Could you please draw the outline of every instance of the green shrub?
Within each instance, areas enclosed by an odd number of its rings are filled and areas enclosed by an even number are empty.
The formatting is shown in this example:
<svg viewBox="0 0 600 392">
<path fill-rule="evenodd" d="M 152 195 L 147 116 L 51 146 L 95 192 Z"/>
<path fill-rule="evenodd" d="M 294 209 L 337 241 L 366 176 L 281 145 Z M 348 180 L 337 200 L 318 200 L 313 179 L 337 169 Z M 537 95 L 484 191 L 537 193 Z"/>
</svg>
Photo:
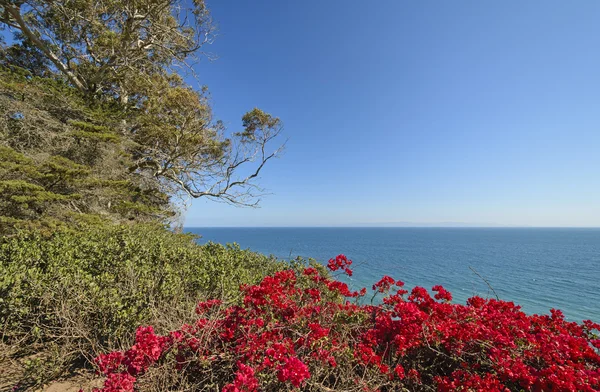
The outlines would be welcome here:
<svg viewBox="0 0 600 392">
<path fill-rule="evenodd" d="M 256 283 L 265 275 L 281 268 L 282 264 L 273 258 L 244 250 L 235 245 L 224 246 L 216 244 L 196 245 L 193 236 L 173 233 L 161 227 L 150 225 L 92 227 L 84 232 L 62 229 L 47 237 L 31 231 L 0 239 L 0 324 L 3 344 L 19 344 L 21 357 L 36 352 L 55 353 L 45 362 L 52 363 L 53 372 L 43 369 L 48 377 L 53 377 L 70 366 L 86 361 L 105 351 L 131 345 L 132 332 L 137 325 L 153 325 L 164 332 L 192 317 L 195 302 L 210 297 L 235 303 L 241 283 Z"/>
</svg>

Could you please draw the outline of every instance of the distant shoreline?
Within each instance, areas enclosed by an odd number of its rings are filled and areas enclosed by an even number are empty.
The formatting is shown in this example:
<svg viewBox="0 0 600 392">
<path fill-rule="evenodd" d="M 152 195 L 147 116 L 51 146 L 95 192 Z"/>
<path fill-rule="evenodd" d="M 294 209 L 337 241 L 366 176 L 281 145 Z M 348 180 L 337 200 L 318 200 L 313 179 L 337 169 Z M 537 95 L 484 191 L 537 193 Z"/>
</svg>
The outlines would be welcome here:
<svg viewBox="0 0 600 392">
<path fill-rule="evenodd" d="M 600 229 L 600 226 L 184 226 L 184 229 L 590 229 L 595 230 Z"/>
</svg>

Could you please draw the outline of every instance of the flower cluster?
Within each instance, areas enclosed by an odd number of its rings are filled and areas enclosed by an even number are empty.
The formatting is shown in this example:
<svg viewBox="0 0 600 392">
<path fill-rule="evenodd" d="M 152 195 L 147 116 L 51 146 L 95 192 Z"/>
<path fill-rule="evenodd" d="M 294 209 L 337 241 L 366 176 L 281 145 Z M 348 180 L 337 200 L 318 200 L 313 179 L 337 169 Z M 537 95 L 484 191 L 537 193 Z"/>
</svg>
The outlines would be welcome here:
<svg viewBox="0 0 600 392">
<path fill-rule="evenodd" d="M 334 258 L 330 259 L 327 266 L 331 271 L 343 270 L 347 275 L 352 276 L 353 271 L 349 268 L 352 263 L 352 261 L 348 259 L 345 255 L 341 254 Z"/>
<path fill-rule="evenodd" d="M 107 375 L 104 386 L 103 391 L 110 392 L 133 391 L 136 376 L 143 373 L 161 357 L 170 343 L 170 338 L 156 335 L 152 327 L 139 327 L 136 332 L 135 343 L 130 349 L 125 352 L 116 351 L 108 354 L 101 355 L 95 360 L 100 371 Z"/>
<path fill-rule="evenodd" d="M 597 335 L 600 325 L 590 321 L 579 324 L 566 321 L 561 311 L 552 310 L 550 315 L 527 315 L 511 302 L 473 297 L 464 305 L 451 303 L 452 295 L 441 286 L 433 286 L 434 297 L 423 287 L 415 287 L 409 292 L 403 289 L 403 283 L 387 276 L 373 286 L 374 295 L 385 294 L 380 305 L 361 304 L 360 300 L 367 290 L 351 291 L 346 284 L 323 275 L 314 268 L 307 268 L 302 271 L 285 270 L 266 277 L 259 284 L 240 288 L 244 298 L 237 304 L 225 305 L 213 299 L 197 305 L 197 321 L 165 336 L 156 336 L 151 327 L 138 328 L 135 344 L 130 350 L 102 355 L 97 359 L 98 369 L 107 376 L 102 392 L 133 391 L 136 383 L 150 367 L 162 361 L 161 369 L 170 364 L 191 379 L 204 380 L 200 375 L 211 374 L 210 381 L 226 392 L 249 392 L 263 390 L 333 390 L 356 391 L 436 390 L 441 391 L 600 391 L 600 341 Z M 342 255 L 328 261 L 331 271 L 341 270 L 351 276 L 350 261 Z"/>
<path fill-rule="evenodd" d="M 227 385 L 223 388 L 223 392 L 233 392 L 252 391 L 258 389 L 258 381 L 254 374 L 254 369 L 239 362 L 237 364 L 238 371 L 235 374 L 235 378 L 234 382 Z"/>
</svg>

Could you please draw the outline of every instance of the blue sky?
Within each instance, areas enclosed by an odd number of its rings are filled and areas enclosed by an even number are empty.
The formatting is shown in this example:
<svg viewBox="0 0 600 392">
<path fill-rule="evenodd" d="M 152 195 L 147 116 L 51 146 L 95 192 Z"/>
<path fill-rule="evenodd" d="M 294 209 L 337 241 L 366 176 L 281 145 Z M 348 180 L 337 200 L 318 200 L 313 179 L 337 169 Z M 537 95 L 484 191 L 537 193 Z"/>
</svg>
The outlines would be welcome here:
<svg viewBox="0 0 600 392">
<path fill-rule="evenodd" d="M 215 62 L 203 61 L 196 67 L 200 81 L 210 87 L 216 115 L 233 131 L 240 130 L 242 114 L 256 106 L 283 119 L 285 138 L 289 138 L 285 154 L 263 170 L 259 183 L 271 193 L 262 200 L 260 209 L 241 208 L 194 199 L 186 214 L 186 226 L 300 226 L 375 225 L 399 222 L 427 223 L 460 222 L 489 225 L 564 226 L 600 226 L 600 1 L 526 1 L 352 1 L 212 1 L 208 1 L 219 29 L 215 43 L 206 49 L 219 57 Z"/>
</svg>

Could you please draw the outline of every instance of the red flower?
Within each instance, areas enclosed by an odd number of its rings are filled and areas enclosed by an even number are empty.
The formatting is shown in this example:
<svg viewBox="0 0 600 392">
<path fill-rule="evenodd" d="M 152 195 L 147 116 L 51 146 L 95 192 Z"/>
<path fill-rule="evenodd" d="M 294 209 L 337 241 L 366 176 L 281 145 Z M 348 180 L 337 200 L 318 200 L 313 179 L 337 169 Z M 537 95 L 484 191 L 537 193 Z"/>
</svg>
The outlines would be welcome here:
<svg viewBox="0 0 600 392">
<path fill-rule="evenodd" d="M 600 340 L 597 336 L 600 325 L 589 320 L 579 324 L 566 321 L 561 311 L 552 310 L 550 315 L 527 315 L 511 302 L 473 297 L 464 305 L 447 303 L 452 300 L 451 294 L 441 286 L 433 286 L 434 298 L 423 287 L 415 287 L 406 300 L 402 282 L 385 276 L 372 287 L 377 292 L 388 293 L 378 305 L 353 304 L 332 293 L 350 297 L 364 295 L 364 289 L 353 293 L 345 283 L 322 276 L 313 267 L 303 270 L 304 278 L 292 268 L 266 277 L 259 284 L 243 286 L 241 305 L 225 306 L 215 299 L 197 304 L 198 320 L 164 336 L 157 336 L 151 326 L 138 328 L 134 345 L 128 350 L 99 355 L 95 363 L 107 377 L 102 392 L 133 392 L 136 378 L 162 359 L 161 366 L 172 366 L 179 372 L 214 372 L 216 384 L 226 392 L 243 392 L 300 388 L 316 373 L 319 378 L 316 383 L 331 383 L 326 388 L 344 388 L 343 383 L 358 380 L 352 387 L 372 391 L 387 382 L 389 390 L 420 389 L 419 384 L 428 383 L 421 389 L 489 391 L 520 390 L 549 391 L 600 391 Z M 341 255 L 329 262 L 331 270 L 347 269 L 351 262 Z M 337 379 L 335 374 L 343 374 L 347 379 Z M 235 373 L 228 374 L 223 370 L 233 368 Z M 201 374 L 183 374 L 194 378 Z"/>
<path fill-rule="evenodd" d="M 297 358 L 294 357 L 290 358 L 286 358 L 283 365 L 279 366 L 278 370 L 277 377 L 281 382 L 289 381 L 294 387 L 299 387 L 304 380 L 310 377 L 310 374 L 307 366 L 301 361 Z"/>
<path fill-rule="evenodd" d="M 239 362 L 237 364 L 238 370 L 236 373 L 236 377 L 233 383 L 227 385 L 223 388 L 222 392 L 252 392 L 258 390 L 258 380 L 256 379 L 254 369 Z"/>
<path fill-rule="evenodd" d="M 352 263 L 352 261 L 347 259 L 346 255 L 340 254 L 334 259 L 333 258 L 329 260 L 328 265 L 327 267 L 332 271 L 343 270 L 348 276 L 352 276 L 353 272 L 349 267 Z"/>
<path fill-rule="evenodd" d="M 381 293 L 387 293 L 390 289 L 392 285 L 394 285 L 395 281 L 394 279 L 388 276 L 384 276 L 380 281 L 373 285 L 372 289 L 377 291 Z"/>
<path fill-rule="evenodd" d="M 399 379 L 401 380 L 405 378 L 405 373 L 404 369 L 401 365 L 397 365 L 394 370 L 394 372 Z"/>
<path fill-rule="evenodd" d="M 444 300 L 448 302 L 452 301 L 452 297 L 451 293 L 446 290 L 440 285 L 435 285 L 437 286 L 433 286 L 432 291 L 437 292 L 437 294 L 433 297 L 436 299 L 440 300 Z"/>
<path fill-rule="evenodd" d="M 222 305 L 222 301 L 217 299 L 214 299 L 206 301 L 197 303 L 196 312 L 199 316 L 205 313 L 214 307 L 218 307 L 218 306 Z"/>
</svg>

